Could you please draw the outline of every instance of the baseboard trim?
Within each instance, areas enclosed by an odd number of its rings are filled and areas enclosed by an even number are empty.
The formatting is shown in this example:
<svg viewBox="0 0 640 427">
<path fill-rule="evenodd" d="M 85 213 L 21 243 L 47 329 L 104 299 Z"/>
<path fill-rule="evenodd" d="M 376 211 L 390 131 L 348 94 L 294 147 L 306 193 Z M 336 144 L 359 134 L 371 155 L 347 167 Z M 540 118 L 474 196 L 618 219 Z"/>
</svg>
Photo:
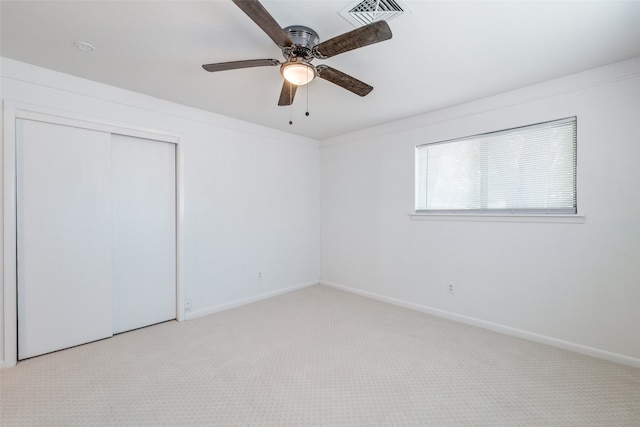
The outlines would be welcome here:
<svg viewBox="0 0 640 427">
<path fill-rule="evenodd" d="M 255 302 L 273 297 L 295 291 L 301 289 L 319 284 L 319 281 L 312 281 L 261 294 L 255 296 L 234 301 L 199 310 L 187 312 L 185 315 L 185 320 L 191 320 L 219 312 L 242 306 Z"/>
<path fill-rule="evenodd" d="M 640 359 L 635 358 L 591 347 L 586 346 L 523 330 L 455 313 L 394 298 L 371 292 L 358 289 L 327 281 L 319 281 L 320 284 L 369 298 L 373 299 L 418 311 L 461 323 L 528 340 L 597 358 L 633 367 L 640 368 Z"/>
</svg>

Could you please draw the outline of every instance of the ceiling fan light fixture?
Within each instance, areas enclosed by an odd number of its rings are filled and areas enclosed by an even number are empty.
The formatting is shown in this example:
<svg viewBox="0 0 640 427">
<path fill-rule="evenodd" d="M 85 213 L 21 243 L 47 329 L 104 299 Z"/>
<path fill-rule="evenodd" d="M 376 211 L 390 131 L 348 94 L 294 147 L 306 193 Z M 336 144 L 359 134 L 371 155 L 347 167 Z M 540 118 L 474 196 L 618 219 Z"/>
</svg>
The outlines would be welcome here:
<svg viewBox="0 0 640 427">
<path fill-rule="evenodd" d="M 306 85 L 316 77 L 316 70 L 312 65 L 304 61 L 290 60 L 281 65 L 281 73 L 286 80 L 295 85 L 298 86 Z"/>
</svg>

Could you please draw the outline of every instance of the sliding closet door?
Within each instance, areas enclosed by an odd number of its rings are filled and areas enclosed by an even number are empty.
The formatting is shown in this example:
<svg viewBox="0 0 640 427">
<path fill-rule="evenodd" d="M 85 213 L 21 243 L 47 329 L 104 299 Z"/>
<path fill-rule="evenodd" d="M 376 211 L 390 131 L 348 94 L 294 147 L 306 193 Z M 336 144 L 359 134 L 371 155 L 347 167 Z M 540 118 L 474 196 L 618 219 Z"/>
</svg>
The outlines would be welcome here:
<svg viewBox="0 0 640 427">
<path fill-rule="evenodd" d="M 175 148 L 174 144 L 113 134 L 112 139 L 113 192 L 113 290 L 114 334 L 176 318 L 176 275 Z"/>
<path fill-rule="evenodd" d="M 107 337 L 112 335 L 111 178 L 110 134 L 89 130 L 28 120 L 18 119 L 16 123 L 17 181 L 18 358 L 22 359 Z"/>
</svg>

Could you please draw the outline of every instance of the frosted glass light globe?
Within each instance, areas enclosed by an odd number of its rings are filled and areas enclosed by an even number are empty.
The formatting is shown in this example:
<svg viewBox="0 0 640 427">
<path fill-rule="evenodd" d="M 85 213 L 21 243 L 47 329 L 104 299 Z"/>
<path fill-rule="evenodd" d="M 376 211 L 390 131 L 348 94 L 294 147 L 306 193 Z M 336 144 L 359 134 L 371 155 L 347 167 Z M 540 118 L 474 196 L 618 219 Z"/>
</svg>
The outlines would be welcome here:
<svg viewBox="0 0 640 427">
<path fill-rule="evenodd" d="M 316 77 L 316 72 L 313 66 L 305 62 L 290 61 L 283 64 L 281 68 L 281 72 L 284 78 L 291 83 L 297 86 L 308 84 L 311 81 Z"/>
</svg>

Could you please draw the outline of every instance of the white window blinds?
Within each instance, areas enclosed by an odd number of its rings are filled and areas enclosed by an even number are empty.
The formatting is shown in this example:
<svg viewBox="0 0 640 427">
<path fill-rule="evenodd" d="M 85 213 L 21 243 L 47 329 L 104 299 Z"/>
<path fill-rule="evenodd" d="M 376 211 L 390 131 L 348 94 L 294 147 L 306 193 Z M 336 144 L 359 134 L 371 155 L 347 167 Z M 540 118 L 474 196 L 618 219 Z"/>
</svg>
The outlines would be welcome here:
<svg viewBox="0 0 640 427">
<path fill-rule="evenodd" d="M 416 211 L 440 213 L 502 213 L 573 214 L 577 213 L 576 196 L 576 117 L 453 140 L 416 146 Z"/>
</svg>

